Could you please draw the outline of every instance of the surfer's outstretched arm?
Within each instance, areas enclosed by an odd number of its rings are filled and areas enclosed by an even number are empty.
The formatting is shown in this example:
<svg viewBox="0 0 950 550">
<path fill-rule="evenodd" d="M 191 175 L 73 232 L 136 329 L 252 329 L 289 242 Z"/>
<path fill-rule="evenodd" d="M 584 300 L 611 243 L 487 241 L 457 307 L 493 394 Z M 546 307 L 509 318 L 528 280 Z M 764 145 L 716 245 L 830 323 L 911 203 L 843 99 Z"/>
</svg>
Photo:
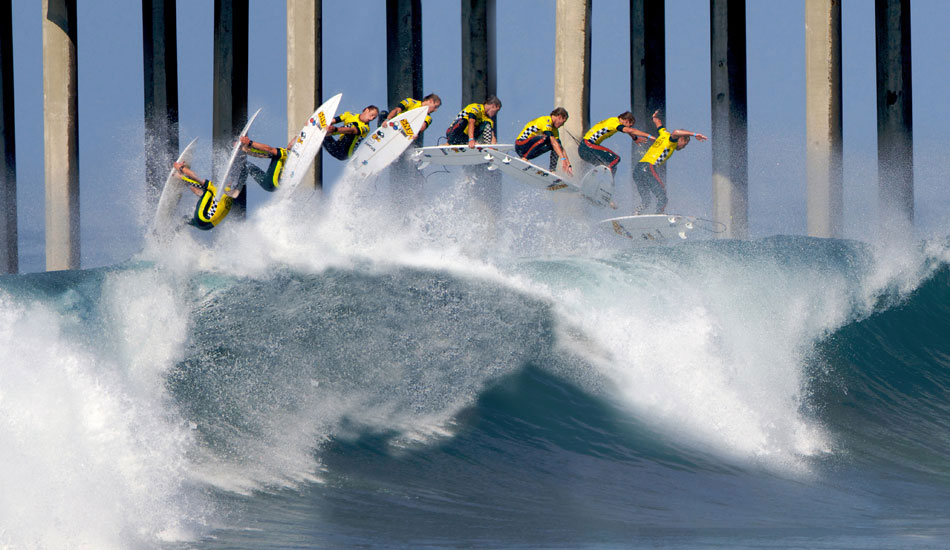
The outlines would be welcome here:
<svg viewBox="0 0 950 550">
<path fill-rule="evenodd" d="M 179 178 L 188 185 L 191 191 L 198 196 L 203 195 L 207 181 L 196 174 L 186 163 L 177 162 L 173 165 L 176 170 Z"/>
<path fill-rule="evenodd" d="M 250 155 L 260 158 L 270 158 L 280 154 L 279 153 L 278 149 L 266 144 L 253 141 L 248 136 L 242 136 L 240 140 L 243 150 Z"/>
</svg>

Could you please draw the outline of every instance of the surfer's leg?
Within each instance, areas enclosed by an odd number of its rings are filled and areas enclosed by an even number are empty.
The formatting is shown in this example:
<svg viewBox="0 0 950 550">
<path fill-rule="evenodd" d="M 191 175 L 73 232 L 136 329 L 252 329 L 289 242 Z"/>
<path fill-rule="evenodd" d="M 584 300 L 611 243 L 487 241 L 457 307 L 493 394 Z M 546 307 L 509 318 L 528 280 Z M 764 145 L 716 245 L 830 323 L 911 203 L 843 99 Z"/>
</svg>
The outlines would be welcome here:
<svg viewBox="0 0 950 550">
<path fill-rule="evenodd" d="M 551 151 L 552 147 L 547 135 L 540 135 L 521 140 L 516 141 L 515 146 L 516 153 L 521 157 L 527 160 L 535 158 L 546 152 Z"/>
<path fill-rule="evenodd" d="M 330 155 L 339 160 L 346 160 L 347 156 L 347 149 L 342 140 L 338 140 L 330 136 L 327 136 L 324 141 L 323 145 L 323 149 L 327 151 Z"/>
<path fill-rule="evenodd" d="M 657 173 L 652 163 L 649 167 L 650 176 L 649 180 L 651 189 L 657 200 L 656 214 L 661 214 L 663 213 L 668 202 L 668 198 L 665 185 Z"/>
<path fill-rule="evenodd" d="M 640 162 L 633 170 L 633 179 L 637 190 L 641 199 L 641 203 L 635 210 L 634 214 L 638 215 L 649 209 L 653 199 L 653 194 L 651 190 L 650 181 L 651 177 L 648 172 L 650 167 L 649 163 Z"/>
<path fill-rule="evenodd" d="M 279 148 L 277 154 L 272 157 L 267 171 L 263 180 L 257 180 L 260 185 L 265 191 L 272 192 L 279 187 L 279 178 L 282 172 L 287 155 L 287 150 L 283 148 Z"/>
<path fill-rule="evenodd" d="M 477 143 L 486 144 L 490 144 L 494 135 L 493 127 L 491 123 L 487 122 L 482 122 L 476 129 L 475 135 Z"/>
<path fill-rule="evenodd" d="M 468 137 L 465 131 L 467 123 L 467 119 L 459 119 L 449 127 L 446 132 L 447 143 L 451 145 L 466 145 L 468 142 Z"/>
<path fill-rule="evenodd" d="M 583 156 L 584 159 L 593 164 L 600 164 L 606 166 L 611 170 L 612 174 L 616 174 L 617 166 L 620 160 L 620 156 L 611 150 L 601 145 L 590 142 L 586 140 L 581 145 L 586 149 L 585 153 L 589 157 L 593 157 L 594 160 L 588 160 Z M 581 149 L 579 148 L 579 154 Z"/>
</svg>

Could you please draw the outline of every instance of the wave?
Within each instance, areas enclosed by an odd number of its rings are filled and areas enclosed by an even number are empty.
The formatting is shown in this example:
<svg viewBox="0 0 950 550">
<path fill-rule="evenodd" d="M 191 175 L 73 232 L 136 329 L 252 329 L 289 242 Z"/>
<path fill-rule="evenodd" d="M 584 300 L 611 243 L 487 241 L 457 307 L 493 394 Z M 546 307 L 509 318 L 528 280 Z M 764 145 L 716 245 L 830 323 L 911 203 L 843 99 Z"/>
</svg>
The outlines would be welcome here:
<svg viewBox="0 0 950 550">
<path fill-rule="evenodd" d="M 896 463 L 919 476 L 945 476 L 946 361 L 947 255 L 942 244 L 896 258 L 856 242 L 785 237 L 749 242 L 715 241 L 630 249 L 604 245 L 609 239 L 537 213 L 531 236 L 505 223 L 493 232 L 461 189 L 414 215 L 395 214 L 361 203 L 357 219 L 343 200 L 308 214 L 273 204 L 244 223 L 221 227 L 215 243 L 204 243 L 187 233 L 147 250 L 139 259 L 109 269 L 0 277 L 0 445 L 16 451 L 2 458 L 0 517 L 17 519 L 0 530 L 0 544 L 44 547 L 75 540 L 103 548 L 199 537 L 226 519 L 231 500 L 317 488 L 360 492 L 367 486 L 447 502 L 447 510 L 499 522 L 506 512 L 532 519 L 531 509 L 577 494 L 542 524 L 599 518 L 616 525 L 670 525 L 706 514 L 728 520 L 715 495 L 728 494 L 806 525 L 816 509 L 791 514 L 767 495 L 778 486 L 802 504 L 823 488 L 824 465 L 828 459 L 884 467 Z M 438 225 L 443 210 L 461 214 Z M 500 494 L 513 504 L 496 506 Z"/>
</svg>

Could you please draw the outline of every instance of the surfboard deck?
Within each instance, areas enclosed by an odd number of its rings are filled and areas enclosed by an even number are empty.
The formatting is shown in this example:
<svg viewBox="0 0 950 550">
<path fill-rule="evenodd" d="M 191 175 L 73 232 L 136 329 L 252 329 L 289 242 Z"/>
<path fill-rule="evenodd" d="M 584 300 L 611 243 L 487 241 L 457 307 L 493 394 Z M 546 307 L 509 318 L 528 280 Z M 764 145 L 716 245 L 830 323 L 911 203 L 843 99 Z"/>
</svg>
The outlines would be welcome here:
<svg viewBox="0 0 950 550">
<path fill-rule="evenodd" d="M 598 223 L 609 226 L 617 235 L 636 241 L 656 241 L 685 240 L 696 227 L 696 218 L 687 216 L 668 214 L 658 214 L 616 217 L 604 220 Z"/>
<path fill-rule="evenodd" d="M 153 232 L 164 232 L 175 228 L 175 214 L 186 184 L 177 176 L 176 169 L 172 166 L 166 179 L 159 199 L 152 225 Z M 190 164 L 194 154 L 198 138 L 194 138 L 181 152 L 176 161 Z"/>
<path fill-rule="evenodd" d="M 414 149 L 410 158 L 417 163 L 417 168 L 422 169 L 431 164 L 435 164 L 447 166 L 463 166 L 484 164 L 490 162 L 492 158 L 484 150 L 489 148 L 500 151 L 509 151 L 514 149 L 514 144 L 480 144 L 473 148 L 463 145 L 449 145 L 422 147 Z"/>
<path fill-rule="evenodd" d="M 346 170 L 348 175 L 363 178 L 367 178 L 380 172 L 399 157 L 413 142 L 413 138 L 418 132 L 424 122 L 428 112 L 426 108 L 416 108 L 401 114 L 380 126 L 377 130 L 366 137 L 360 144 L 347 164 Z"/>
<path fill-rule="evenodd" d="M 260 108 L 253 113 L 240 133 L 235 139 L 235 143 L 233 147 L 227 164 L 225 169 L 222 173 L 223 175 L 214 200 L 219 202 L 223 197 L 228 185 L 232 178 L 232 173 L 235 168 L 236 159 L 241 148 L 240 138 L 246 136 L 253 122 L 262 109 Z M 242 182 L 238 181 L 233 184 L 239 189 L 244 186 Z"/>
<path fill-rule="evenodd" d="M 294 143 L 288 151 L 287 158 L 278 180 L 278 188 L 288 194 L 298 186 L 310 168 L 325 139 L 327 128 L 334 117 L 342 97 L 342 92 L 330 98 L 315 110 L 298 133 Z"/>
</svg>

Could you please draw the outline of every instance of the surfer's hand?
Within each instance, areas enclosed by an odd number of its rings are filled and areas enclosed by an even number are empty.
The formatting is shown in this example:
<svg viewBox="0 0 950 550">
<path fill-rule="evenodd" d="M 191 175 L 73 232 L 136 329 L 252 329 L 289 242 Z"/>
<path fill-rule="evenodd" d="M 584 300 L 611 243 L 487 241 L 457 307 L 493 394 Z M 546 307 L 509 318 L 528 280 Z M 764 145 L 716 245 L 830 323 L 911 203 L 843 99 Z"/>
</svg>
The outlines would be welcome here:
<svg viewBox="0 0 950 550">
<path fill-rule="evenodd" d="M 635 136 L 634 139 L 635 143 L 642 144 L 647 142 L 647 138 L 646 138 L 642 136 Z"/>
<path fill-rule="evenodd" d="M 473 137 L 472 139 L 470 139 L 468 143 L 468 147 L 472 148 L 476 147 L 476 141 Z"/>
<path fill-rule="evenodd" d="M 565 158 L 564 160 L 563 158 L 564 166 L 564 170 L 567 174 L 572 175 L 573 175 L 572 166 L 567 158 Z"/>
<path fill-rule="evenodd" d="M 249 146 L 251 142 L 250 138 L 246 136 L 241 136 L 240 139 L 240 143 L 245 146 Z"/>
</svg>

